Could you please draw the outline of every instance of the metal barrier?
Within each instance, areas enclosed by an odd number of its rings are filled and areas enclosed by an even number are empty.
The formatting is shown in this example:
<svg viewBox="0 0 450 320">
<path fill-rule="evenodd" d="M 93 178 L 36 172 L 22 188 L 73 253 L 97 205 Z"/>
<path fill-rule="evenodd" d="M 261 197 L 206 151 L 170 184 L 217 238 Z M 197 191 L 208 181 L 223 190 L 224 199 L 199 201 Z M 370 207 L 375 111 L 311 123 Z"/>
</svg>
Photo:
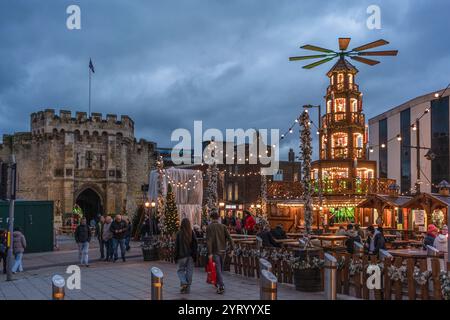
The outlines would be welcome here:
<svg viewBox="0 0 450 320">
<path fill-rule="evenodd" d="M 265 269 L 261 271 L 260 284 L 261 288 L 260 289 L 260 300 L 277 300 L 277 278 L 269 271 Z"/>
<path fill-rule="evenodd" d="M 151 300 L 163 300 L 163 293 L 162 289 L 163 285 L 163 273 L 160 269 L 156 267 L 152 267 L 151 270 Z"/>
<path fill-rule="evenodd" d="M 259 261 L 259 267 L 260 273 L 263 270 L 267 270 L 271 272 L 272 272 L 272 264 L 270 262 L 263 258 L 260 258 Z"/>
<path fill-rule="evenodd" d="M 54 275 L 52 278 L 52 299 L 55 300 L 64 300 L 65 296 L 65 280 L 62 276 L 58 275 Z"/>
<path fill-rule="evenodd" d="M 325 252 L 324 257 L 324 287 L 325 299 L 330 300 L 336 300 L 337 296 L 337 261 L 335 257 Z"/>
</svg>

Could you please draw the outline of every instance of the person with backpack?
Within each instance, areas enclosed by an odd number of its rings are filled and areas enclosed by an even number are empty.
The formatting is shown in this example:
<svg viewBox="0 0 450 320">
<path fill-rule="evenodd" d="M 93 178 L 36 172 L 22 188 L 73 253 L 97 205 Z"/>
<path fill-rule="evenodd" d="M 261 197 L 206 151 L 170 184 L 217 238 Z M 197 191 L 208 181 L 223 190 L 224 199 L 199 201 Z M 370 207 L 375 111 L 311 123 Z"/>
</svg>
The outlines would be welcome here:
<svg viewBox="0 0 450 320">
<path fill-rule="evenodd" d="M 219 215 L 216 209 L 212 209 L 210 215 L 212 222 L 206 227 L 206 240 L 208 253 L 208 257 L 214 261 L 216 266 L 217 286 L 217 294 L 223 294 L 225 290 L 224 287 L 223 276 L 222 276 L 224 256 L 225 256 L 227 241 L 233 250 L 233 242 L 227 227 L 219 222 Z"/>
<path fill-rule="evenodd" d="M 7 254 L 7 249 L 8 251 L 7 244 L 7 233 L 5 230 L 1 229 L 0 230 L 0 261 L 3 261 L 3 274 L 6 274 Z"/>
<path fill-rule="evenodd" d="M 180 280 L 180 293 L 189 293 L 192 282 L 192 278 L 194 269 L 194 263 L 196 258 L 197 250 L 197 239 L 195 234 L 192 229 L 191 224 L 188 218 L 184 218 L 181 222 L 180 229 L 176 234 L 175 249 L 175 261 L 178 265 L 177 274 Z"/>
<path fill-rule="evenodd" d="M 75 240 L 78 245 L 79 251 L 79 255 L 80 265 L 84 265 L 83 264 L 87 267 L 89 267 L 88 253 L 89 251 L 89 245 L 91 238 L 91 230 L 87 223 L 86 217 L 85 219 L 84 216 L 81 220 L 80 225 L 78 225 L 75 231 Z"/>
</svg>

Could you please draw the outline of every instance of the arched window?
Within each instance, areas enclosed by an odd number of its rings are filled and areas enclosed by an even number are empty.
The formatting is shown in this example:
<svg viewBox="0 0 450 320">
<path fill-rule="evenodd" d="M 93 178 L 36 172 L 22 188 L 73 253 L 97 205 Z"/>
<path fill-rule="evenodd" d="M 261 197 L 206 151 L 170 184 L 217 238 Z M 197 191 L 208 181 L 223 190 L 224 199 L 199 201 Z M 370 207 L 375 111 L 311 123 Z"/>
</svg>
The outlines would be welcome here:
<svg viewBox="0 0 450 320">
<path fill-rule="evenodd" d="M 358 106 L 357 99 L 353 98 L 351 98 L 350 101 L 350 106 L 351 110 L 349 111 L 354 112 L 358 112 Z"/>
<path fill-rule="evenodd" d="M 343 158 L 347 157 L 348 136 L 347 133 L 341 132 L 337 132 L 332 135 L 331 147 L 332 149 L 332 157 L 335 158 Z"/>
<path fill-rule="evenodd" d="M 339 73 L 338 76 L 338 84 L 342 84 L 344 81 L 344 75 L 341 73 Z"/>
<path fill-rule="evenodd" d="M 353 84 L 353 75 L 352 74 L 348 74 L 348 82 L 350 85 Z"/>
<path fill-rule="evenodd" d="M 332 112 L 331 108 L 332 102 L 331 100 L 327 100 L 327 113 L 331 113 Z"/>
</svg>

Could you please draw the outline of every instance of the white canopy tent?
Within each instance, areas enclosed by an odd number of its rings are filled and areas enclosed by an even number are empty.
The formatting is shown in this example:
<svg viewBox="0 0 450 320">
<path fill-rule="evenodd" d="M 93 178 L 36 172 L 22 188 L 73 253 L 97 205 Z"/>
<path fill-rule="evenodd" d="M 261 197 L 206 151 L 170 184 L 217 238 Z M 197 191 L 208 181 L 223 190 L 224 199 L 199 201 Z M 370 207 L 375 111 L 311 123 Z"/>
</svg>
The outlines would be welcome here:
<svg viewBox="0 0 450 320">
<path fill-rule="evenodd" d="M 201 219 L 203 196 L 203 178 L 201 170 L 184 169 L 172 168 L 164 169 L 163 193 L 165 197 L 167 193 L 167 187 L 170 182 L 174 194 L 180 220 L 187 216 L 193 226 L 195 224 L 201 225 Z M 157 170 L 152 170 L 149 176 L 149 200 L 157 202 L 158 191 L 157 188 L 158 174 Z"/>
</svg>

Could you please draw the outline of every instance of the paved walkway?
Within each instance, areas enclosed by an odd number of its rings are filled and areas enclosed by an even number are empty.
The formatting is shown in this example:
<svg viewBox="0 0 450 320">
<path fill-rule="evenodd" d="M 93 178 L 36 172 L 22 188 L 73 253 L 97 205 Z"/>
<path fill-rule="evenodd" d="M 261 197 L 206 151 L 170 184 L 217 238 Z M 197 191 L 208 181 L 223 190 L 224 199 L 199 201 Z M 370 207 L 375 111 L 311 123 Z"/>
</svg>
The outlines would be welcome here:
<svg viewBox="0 0 450 320">
<path fill-rule="evenodd" d="M 115 263 L 109 262 L 95 262 L 89 268 L 81 267 L 81 290 L 66 290 L 66 300 L 150 300 L 150 276 L 149 271 L 151 267 L 158 266 L 164 273 L 164 279 L 163 296 L 165 300 L 187 300 L 191 299 L 202 300 L 242 300 L 246 299 L 259 300 L 259 283 L 257 279 L 250 279 L 227 272 L 223 275 L 227 290 L 224 295 L 216 295 L 214 287 L 206 283 L 206 274 L 202 268 L 195 268 L 194 279 L 191 291 L 188 295 L 179 293 L 179 284 L 176 272 L 176 265 L 168 262 L 145 262 L 140 257 L 129 259 L 125 263 L 119 260 Z M 15 275 L 15 280 L 7 283 L 4 275 L 0 275 L 0 300 L 7 299 L 24 299 L 43 300 L 51 298 L 51 277 L 55 274 L 59 274 L 67 278 L 66 265 L 29 270 Z M 318 300 L 323 299 L 323 293 L 303 293 L 295 290 L 293 285 L 279 284 L 278 289 L 278 299 L 283 300 Z M 339 296 L 340 299 L 352 299 L 345 296 Z"/>
</svg>

